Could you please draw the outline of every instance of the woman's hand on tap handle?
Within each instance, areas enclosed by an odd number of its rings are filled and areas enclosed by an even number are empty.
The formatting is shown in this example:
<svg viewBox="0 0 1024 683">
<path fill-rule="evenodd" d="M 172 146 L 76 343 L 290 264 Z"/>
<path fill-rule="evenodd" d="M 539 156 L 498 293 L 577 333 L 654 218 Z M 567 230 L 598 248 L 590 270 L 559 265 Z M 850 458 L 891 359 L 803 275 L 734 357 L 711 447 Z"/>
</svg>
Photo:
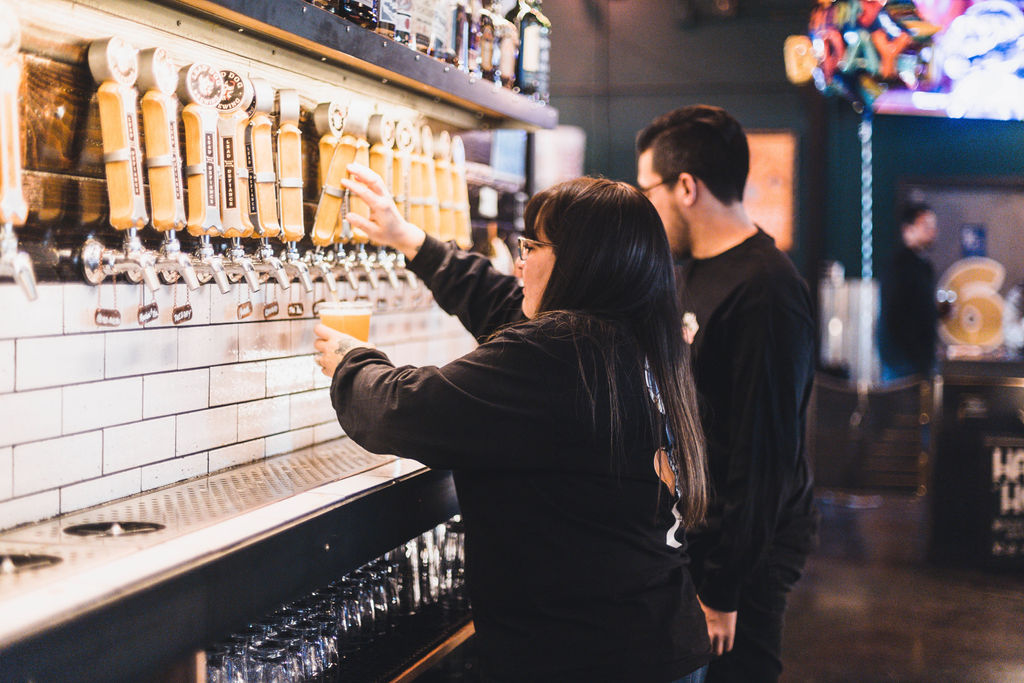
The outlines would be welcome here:
<svg viewBox="0 0 1024 683">
<path fill-rule="evenodd" d="M 387 183 L 375 172 L 368 167 L 357 163 L 350 163 L 347 168 L 350 177 L 342 179 L 342 185 L 365 202 L 370 209 L 370 220 L 351 212 L 346 217 L 352 226 L 365 232 L 372 242 L 397 249 L 409 259 L 414 258 L 425 240 L 425 233 L 421 228 L 406 221 L 399 211 L 392 197 Z"/>
</svg>

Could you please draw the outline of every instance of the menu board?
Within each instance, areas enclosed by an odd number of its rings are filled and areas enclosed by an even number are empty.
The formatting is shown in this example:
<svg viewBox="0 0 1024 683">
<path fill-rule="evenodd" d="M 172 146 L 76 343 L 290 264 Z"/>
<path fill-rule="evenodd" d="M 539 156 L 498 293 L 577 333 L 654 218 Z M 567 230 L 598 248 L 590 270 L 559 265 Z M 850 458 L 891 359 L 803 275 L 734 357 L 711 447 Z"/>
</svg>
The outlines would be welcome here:
<svg viewBox="0 0 1024 683">
<path fill-rule="evenodd" d="M 984 440 L 989 458 L 989 481 L 991 485 L 987 498 L 987 508 L 989 519 L 989 530 L 988 552 L 993 560 L 1012 559 L 1024 559 L 1024 439 L 1014 439 L 991 437 Z"/>
</svg>

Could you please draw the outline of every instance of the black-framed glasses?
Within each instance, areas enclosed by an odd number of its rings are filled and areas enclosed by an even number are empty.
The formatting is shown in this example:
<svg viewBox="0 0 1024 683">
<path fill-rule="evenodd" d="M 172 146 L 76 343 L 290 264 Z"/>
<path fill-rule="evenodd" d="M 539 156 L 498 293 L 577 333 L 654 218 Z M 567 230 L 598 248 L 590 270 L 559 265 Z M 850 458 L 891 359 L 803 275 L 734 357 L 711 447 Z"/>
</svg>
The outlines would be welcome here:
<svg viewBox="0 0 1024 683">
<path fill-rule="evenodd" d="M 556 246 L 553 243 L 541 241 L 519 236 L 518 238 L 519 257 L 524 260 L 526 259 L 532 250 L 543 247 L 549 247 L 553 248 Z"/>
<path fill-rule="evenodd" d="M 639 183 L 636 187 L 645 197 L 650 198 L 650 193 L 655 189 L 661 186 L 670 184 L 670 180 L 664 180 L 646 187 L 640 186 Z"/>
</svg>

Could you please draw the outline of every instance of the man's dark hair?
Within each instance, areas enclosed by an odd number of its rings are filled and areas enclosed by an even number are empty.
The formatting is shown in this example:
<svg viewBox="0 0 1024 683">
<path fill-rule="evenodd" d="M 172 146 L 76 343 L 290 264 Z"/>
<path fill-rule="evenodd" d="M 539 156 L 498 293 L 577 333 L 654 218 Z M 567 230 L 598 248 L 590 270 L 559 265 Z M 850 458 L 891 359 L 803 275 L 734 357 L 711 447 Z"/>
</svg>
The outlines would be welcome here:
<svg viewBox="0 0 1024 683">
<path fill-rule="evenodd" d="M 742 200 L 749 169 L 749 149 L 746 136 L 739 122 L 723 109 L 708 105 L 693 105 L 682 107 L 660 116 L 638 134 L 636 144 L 638 154 L 653 149 L 652 168 L 663 180 L 673 184 L 680 174 L 686 172 L 701 180 L 719 202 L 728 205 Z"/>
<path fill-rule="evenodd" d="M 923 202 L 910 202 L 904 207 L 901 218 L 901 226 L 905 227 L 913 224 L 924 214 L 933 212 L 933 209 L 927 204 Z"/>
</svg>

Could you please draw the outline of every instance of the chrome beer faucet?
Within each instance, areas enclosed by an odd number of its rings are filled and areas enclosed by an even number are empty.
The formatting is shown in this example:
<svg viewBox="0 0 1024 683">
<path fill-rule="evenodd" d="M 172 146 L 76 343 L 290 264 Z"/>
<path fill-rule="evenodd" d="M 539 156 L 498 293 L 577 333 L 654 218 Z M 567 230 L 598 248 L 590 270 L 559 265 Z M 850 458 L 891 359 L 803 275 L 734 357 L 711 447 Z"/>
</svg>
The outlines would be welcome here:
<svg viewBox="0 0 1024 683">
<path fill-rule="evenodd" d="M 121 252 L 106 248 L 96 240 L 88 240 L 82 248 L 82 263 L 86 280 L 97 285 L 108 275 L 125 274 L 133 282 L 143 282 L 153 293 L 159 289 L 160 283 L 155 267 L 157 255 L 143 248 L 137 233 L 148 221 L 143 190 L 141 154 L 138 133 L 139 128 L 136 106 L 138 97 L 135 85 L 139 71 L 138 52 L 123 39 L 113 37 L 90 43 L 88 60 L 91 73 L 99 85 L 98 95 L 111 226 L 125 233 Z"/>
</svg>

